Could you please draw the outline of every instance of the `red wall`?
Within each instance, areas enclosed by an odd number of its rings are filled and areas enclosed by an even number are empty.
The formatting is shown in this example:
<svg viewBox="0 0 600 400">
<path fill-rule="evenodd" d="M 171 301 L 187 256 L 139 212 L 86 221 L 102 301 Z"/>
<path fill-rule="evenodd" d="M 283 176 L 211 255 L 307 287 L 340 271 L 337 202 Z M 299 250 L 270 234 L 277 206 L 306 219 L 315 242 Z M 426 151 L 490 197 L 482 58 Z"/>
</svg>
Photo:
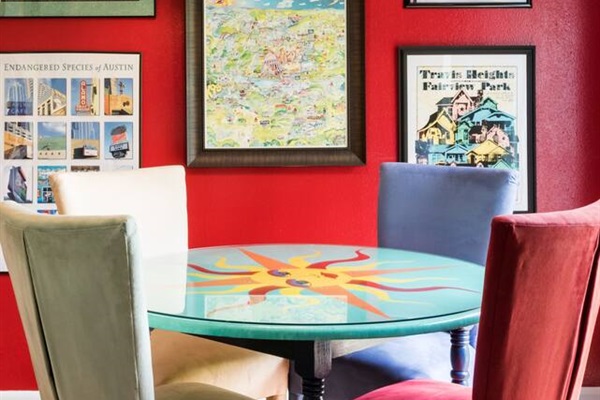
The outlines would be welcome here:
<svg viewBox="0 0 600 400">
<path fill-rule="evenodd" d="M 597 124 L 600 63 L 600 2 L 585 0 L 534 0 L 534 9 L 511 9 L 409 10 L 402 8 L 402 0 L 366 0 L 367 165 L 363 167 L 206 169 L 188 169 L 190 246 L 259 242 L 325 242 L 372 245 L 376 243 L 376 203 L 379 163 L 397 160 L 398 132 L 397 47 L 404 45 L 535 45 L 537 53 L 536 68 L 536 122 L 537 206 L 539 211 L 576 207 L 600 198 L 600 141 Z M 132 18 L 34 19 L 0 18 L 0 51 L 129 51 L 142 52 L 142 166 L 185 164 L 185 117 L 184 0 L 157 0 L 156 18 Z M 3 274 L 0 278 L 0 390 L 34 389 L 35 383 L 8 276 Z"/>
</svg>

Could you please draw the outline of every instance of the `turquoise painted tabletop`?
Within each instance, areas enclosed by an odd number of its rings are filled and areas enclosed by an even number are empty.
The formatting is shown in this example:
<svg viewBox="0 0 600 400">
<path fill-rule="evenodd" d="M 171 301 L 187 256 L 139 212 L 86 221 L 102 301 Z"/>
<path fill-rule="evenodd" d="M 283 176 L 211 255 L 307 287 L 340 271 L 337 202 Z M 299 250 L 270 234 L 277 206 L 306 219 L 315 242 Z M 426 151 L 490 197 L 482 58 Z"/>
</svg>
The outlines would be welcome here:
<svg viewBox="0 0 600 400">
<path fill-rule="evenodd" d="M 429 254 L 382 248 L 340 245 L 304 244 L 267 244 L 213 247 L 193 249 L 186 254 L 177 254 L 143 261 L 150 327 L 198 334 L 263 339 L 339 339 L 396 336 L 452 329 L 477 322 L 481 303 L 484 271 L 481 266 L 459 260 Z"/>
</svg>

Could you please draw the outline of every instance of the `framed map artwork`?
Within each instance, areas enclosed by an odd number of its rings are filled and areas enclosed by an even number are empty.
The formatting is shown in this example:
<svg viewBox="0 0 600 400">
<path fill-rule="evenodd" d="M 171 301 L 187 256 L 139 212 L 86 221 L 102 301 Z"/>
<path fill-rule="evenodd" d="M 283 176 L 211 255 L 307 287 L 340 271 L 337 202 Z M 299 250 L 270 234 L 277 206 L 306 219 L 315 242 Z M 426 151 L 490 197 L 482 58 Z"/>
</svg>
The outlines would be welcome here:
<svg viewBox="0 0 600 400">
<path fill-rule="evenodd" d="M 189 167 L 217 167 L 313 165 L 361 165 L 365 163 L 364 88 L 364 0 L 203 0 L 186 0 L 187 128 L 187 159 Z"/>
</svg>

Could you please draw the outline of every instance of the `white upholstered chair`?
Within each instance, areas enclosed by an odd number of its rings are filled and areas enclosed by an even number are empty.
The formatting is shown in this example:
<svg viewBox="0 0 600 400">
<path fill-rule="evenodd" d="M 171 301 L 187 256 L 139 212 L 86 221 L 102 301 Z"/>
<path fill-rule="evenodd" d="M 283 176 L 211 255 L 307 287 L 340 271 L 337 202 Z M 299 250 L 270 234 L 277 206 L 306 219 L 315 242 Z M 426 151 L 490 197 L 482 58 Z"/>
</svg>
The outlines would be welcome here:
<svg viewBox="0 0 600 400">
<path fill-rule="evenodd" d="M 135 220 L 139 230 L 141 252 L 144 257 L 160 256 L 185 251 L 188 247 L 187 199 L 186 191 L 185 170 L 180 166 L 164 166 L 125 171 L 73 173 L 69 172 L 50 175 L 50 181 L 59 214 L 70 215 L 131 215 Z M 253 398 L 266 398 L 270 400 L 281 400 L 286 398 L 289 362 L 281 358 L 179 333 L 160 330 L 154 330 L 151 335 L 152 357 L 155 384 L 163 384 L 179 382 L 203 382 L 244 394 Z M 186 278 L 174 276 L 174 280 Z"/>
<path fill-rule="evenodd" d="M 73 217 L 36 214 L 13 202 L 0 202 L 0 238 L 24 329 L 39 391 L 43 400 L 154 400 L 252 400 L 243 395 L 201 383 L 175 383 L 155 387 L 153 383 L 148 322 L 141 277 L 137 229 L 134 219 L 127 216 Z"/>
</svg>

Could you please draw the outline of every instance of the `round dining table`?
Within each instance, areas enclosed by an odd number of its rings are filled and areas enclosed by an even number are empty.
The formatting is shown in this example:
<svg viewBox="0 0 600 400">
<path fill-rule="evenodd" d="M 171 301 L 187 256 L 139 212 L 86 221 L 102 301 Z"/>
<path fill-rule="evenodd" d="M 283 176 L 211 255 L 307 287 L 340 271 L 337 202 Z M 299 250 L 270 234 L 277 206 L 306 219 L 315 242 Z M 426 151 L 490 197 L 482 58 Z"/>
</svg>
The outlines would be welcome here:
<svg viewBox="0 0 600 400">
<path fill-rule="evenodd" d="M 348 245 L 310 244 L 288 244 L 282 243 L 220 246 L 191 249 L 187 252 L 142 260 L 150 327 L 187 333 L 287 358 L 294 362 L 295 368 L 303 379 L 303 395 L 306 400 L 322 400 L 326 389 L 326 377 L 331 368 L 333 342 L 344 340 L 386 338 L 441 331 L 451 332 L 453 370 L 449 372 L 455 382 L 463 384 L 468 377 L 467 368 L 469 332 L 466 328 L 478 322 L 482 296 L 484 271 L 482 266 L 433 254 L 385 248 Z"/>
</svg>

